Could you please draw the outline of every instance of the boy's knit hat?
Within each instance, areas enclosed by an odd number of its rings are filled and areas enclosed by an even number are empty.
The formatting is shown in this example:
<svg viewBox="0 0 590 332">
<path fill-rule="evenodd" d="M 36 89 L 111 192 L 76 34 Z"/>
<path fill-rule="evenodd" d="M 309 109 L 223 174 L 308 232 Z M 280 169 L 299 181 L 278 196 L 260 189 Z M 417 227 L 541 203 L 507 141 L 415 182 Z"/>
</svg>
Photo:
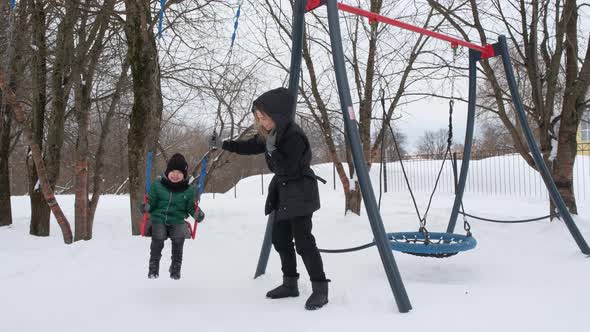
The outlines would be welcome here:
<svg viewBox="0 0 590 332">
<path fill-rule="evenodd" d="M 165 173 L 166 177 L 168 177 L 168 175 L 171 171 L 176 170 L 181 171 L 183 174 L 185 179 L 187 179 L 188 173 L 188 164 L 185 158 L 182 154 L 178 153 L 176 153 L 169 159 Z"/>
</svg>

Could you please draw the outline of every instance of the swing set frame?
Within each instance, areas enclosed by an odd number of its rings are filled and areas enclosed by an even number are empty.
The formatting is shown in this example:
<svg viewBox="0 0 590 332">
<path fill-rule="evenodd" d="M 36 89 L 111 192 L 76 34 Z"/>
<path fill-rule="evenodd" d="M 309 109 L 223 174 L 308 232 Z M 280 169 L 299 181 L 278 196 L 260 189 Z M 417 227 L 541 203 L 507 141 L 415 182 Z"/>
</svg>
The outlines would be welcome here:
<svg viewBox="0 0 590 332">
<path fill-rule="evenodd" d="M 480 60 L 499 56 L 502 60 L 514 107 L 522 130 L 532 155 L 551 198 L 564 222 L 582 253 L 590 256 L 590 248 L 577 227 L 562 198 L 543 159 L 527 121 L 522 101 L 520 97 L 509 53 L 506 37 L 501 35 L 497 43 L 481 46 L 446 35 L 418 27 L 374 13 L 337 2 L 337 0 L 295 0 L 293 8 L 291 65 L 290 66 L 289 91 L 297 97 L 300 76 L 305 12 L 327 5 L 328 22 L 333 61 L 342 113 L 352 152 L 353 159 L 370 224 L 382 263 L 399 311 L 403 313 L 409 312 L 412 307 L 392 252 L 378 207 L 366 165 L 361 144 L 346 71 L 340 28 L 339 10 L 366 17 L 373 23 L 380 22 L 449 42 L 453 48 L 463 46 L 469 48 L 469 82 L 468 111 L 464 148 L 464 158 L 462 163 L 453 206 L 446 233 L 453 233 L 464 193 L 472 150 L 476 107 L 476 92 L 477 64 Z M 265 273 L 271 246 L 271 238 L 274 213 L 270 213 L 257 267 L 255 278 Z"/>
</svg>

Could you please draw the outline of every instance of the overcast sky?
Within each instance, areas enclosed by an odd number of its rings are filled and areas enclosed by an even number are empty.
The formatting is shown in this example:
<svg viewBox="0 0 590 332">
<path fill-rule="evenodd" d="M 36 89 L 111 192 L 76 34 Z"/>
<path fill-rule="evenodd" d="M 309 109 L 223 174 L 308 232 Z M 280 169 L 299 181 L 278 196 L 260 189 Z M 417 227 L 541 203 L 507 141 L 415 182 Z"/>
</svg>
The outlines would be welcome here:
<svg viewBox="0 0 590 332">
<path fill-rule="evenodd" d="M 448 127 L 448 101 L 431 98 L 404 106 L 401 119 L 396 121 L 396 127 L 407 136 L 408 150 L 414 150 L 419 139 L 427 130 L 434 131 Z M 252 4 L 244 1 L 236 45 L 238 52 L 248 53 L 252 47 L 252 25 L 260 24 L 260 12 L 257 13 Z M 464 141 L 467 106 L 465 102 L 456 101 L 453 123 L 454 131 L 454 144 L 460 144 Z M 587 36 L 590 31 L 590 5 L 583 7 L 580 17 L 581 27 L 580 36 Z M 467 94 L 467 78 L 456 80 L 454 95 L 466 98 Z M 266 77 L 267 81 L 263 85 L 270 87 L 278 86 L 283 83 L 277 77 L 284 74 L 268 72 Z M 233 29 L 233 18 L 232 17 L 224 27 L 229 37 Z M 490 43 L 495 42 L 496 37 L 490 33 Z M 441 94 L 450 95 L 450 91 L 436 91 Z M 460 59 L 462 65 L 466 65 L 468 59 Z M 288 54 L 281 52 L 286 59 L 288 64 Z M 590 4 L 590 0 L 585 0 L 580 2 Z M 581 45 L 580 49 L 585 49 L 587 45 Z M 466 57 L 466 52 L 461 52 L 462 56 Z M 233 15 L 229 12 L 228 19 Z M 343 0 L 346 4 L 351 2 Z M 476 125 L 476 137 L 478 133 Z"/>
</svg>

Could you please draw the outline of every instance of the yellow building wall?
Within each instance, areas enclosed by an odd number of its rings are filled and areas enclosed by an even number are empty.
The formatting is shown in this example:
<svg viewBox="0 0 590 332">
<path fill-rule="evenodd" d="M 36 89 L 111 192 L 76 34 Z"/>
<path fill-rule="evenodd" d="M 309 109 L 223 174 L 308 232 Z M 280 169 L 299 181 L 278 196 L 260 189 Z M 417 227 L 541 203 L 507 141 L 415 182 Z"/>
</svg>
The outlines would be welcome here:
<svg viewBox="0 0 590 332">
<path fill-rule="evenodd" d="M 577 135 L 578 149 L 577 154 L 580 155 L 590 156 L 590 141 L 582 141 L 581 138 L 581 127 L 579 127 L 578 130 Z"/>
</svg>

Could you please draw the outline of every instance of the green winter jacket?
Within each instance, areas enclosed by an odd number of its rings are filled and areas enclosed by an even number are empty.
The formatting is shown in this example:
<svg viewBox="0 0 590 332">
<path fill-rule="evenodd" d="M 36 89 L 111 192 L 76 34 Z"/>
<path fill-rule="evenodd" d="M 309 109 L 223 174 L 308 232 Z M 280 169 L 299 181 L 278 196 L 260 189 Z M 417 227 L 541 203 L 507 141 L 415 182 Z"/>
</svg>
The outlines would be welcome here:
<svg viewBox="0 0 590 332">
<path fill-rule="evenodd" d="M 184 192 L 174 192 L 167 189 L 159 180 L 152 183 L 149 194 L 150 213 L 150 217 L 153 224 L 182 224 L 189 214 L 194 217 L 195 211 L 194 203 L 195 195 L 195 186 L 189 186 Z"/>
</svg>

